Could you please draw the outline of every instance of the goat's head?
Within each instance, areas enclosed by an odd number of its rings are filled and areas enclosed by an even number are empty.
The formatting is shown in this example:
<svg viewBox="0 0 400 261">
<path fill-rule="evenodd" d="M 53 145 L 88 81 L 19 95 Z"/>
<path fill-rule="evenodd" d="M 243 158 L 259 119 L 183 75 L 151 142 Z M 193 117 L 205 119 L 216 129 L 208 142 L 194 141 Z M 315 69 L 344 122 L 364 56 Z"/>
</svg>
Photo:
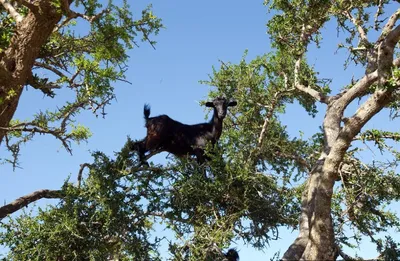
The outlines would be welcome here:
<svg viewBox="0 0 400 261">
<path fill-rule="evenodd" d="M 236 106 L 238 102 L 234 101 L 228 101 L 226 98 L 222 97 L 217 97 L 211 102 L 206 102 L 206 104 L 204 104 L 208 107 L 211 107 L 215 109 L 216 116 L 220 119 L 224 119 L 226 115 L 227 111 L 227 107 L 232 106 Z"/>
</svg>

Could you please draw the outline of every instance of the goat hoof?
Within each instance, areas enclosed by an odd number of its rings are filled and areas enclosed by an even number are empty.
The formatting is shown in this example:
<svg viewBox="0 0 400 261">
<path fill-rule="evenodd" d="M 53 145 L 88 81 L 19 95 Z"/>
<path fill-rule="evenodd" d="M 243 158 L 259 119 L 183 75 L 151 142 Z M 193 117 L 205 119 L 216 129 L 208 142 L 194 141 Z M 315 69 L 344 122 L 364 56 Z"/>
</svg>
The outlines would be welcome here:
<svg viewBox="0 0 400 261">
<path fill-rule="evenodd" d="M 150 167 L 149 163 L 146 161 L 144 162 L 142 162 L 142 166 L 149 167 Z"/>
</svg>

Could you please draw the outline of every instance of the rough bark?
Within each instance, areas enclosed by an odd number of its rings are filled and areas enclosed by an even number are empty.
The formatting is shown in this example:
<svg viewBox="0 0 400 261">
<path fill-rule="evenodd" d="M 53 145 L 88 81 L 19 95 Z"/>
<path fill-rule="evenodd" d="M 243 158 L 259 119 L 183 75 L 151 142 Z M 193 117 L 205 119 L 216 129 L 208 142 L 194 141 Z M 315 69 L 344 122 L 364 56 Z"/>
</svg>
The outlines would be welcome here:
<svg viewBox="0 0 400 261">
<path fill-rule="evenodd" d="M 391 102 L 400 86 L 392 87 L 385 86 L 391 75 L 391 69 L 393 65 L 394 47 L 400 39 L 400 26 L 394 27 L 394 19 L 390 19 L 382 38 L 375 44 L 378 60 L 369 62 L 376 65 L 373 72 L 367 65 L 366 75 L 362 78 L 350 89 L 338 95 L 322 99 L 317 95 L 297 86 L 296 88 L 308 94 L 318 101 L 327 103 L 328 105 L 323 124 L 324 130 L 324 146 L 320 157 L 311 172 L 308 181 L 308 186 L 303 195 L 303 206 L 300 222 L 300 234 L 283 256 L 283 260 L 335 260 L 339 254 L 335 242 L 331 211 L 331 202 L 334 184 L 337 179 L 339 166 L 351 143 L 362 128 L 369 120 Z M 373 83 L 380 85 L 359 108 L 354 114 L 341 125 L 345 110 L 349 104 L 357 98 L 365 96 Z M 307 219 L 308 225 L 303 223 Z"/>
<path fill-rule="evenodd" d="M 309 183 L 307 180 L 306 186 L 302 194 L 302 203 L 301 214 L 299 224 L 299 228 L 300 232 L 298 236 L 288 249 L 284 254 L 282 261 L 300 260 L 301 257 L 307 245 L 309 234 L 308 208 L 308 193 Z"/>
<path fill-rule="evenodd" d="M 39 190 L 27 195 L 21 197 L 17 199 L 12 202 L 1 207 L 0 208 L 0 220 L 4 218 L 8 215 L 13 213 L 25 207 L 31 203 L 44 198 L 52 199 L 57 198 L 61 198 L 65 195 L 64 194 L 61 190 L 54 190 L 42 189 L 44 190 Z"/>
<path fill-rule="evenodd" d="M 19 100 L 23 90 L 23 86 L 26 84 L 31 73 L 34 62 L 37 57 L 42 46 L 47 40 L 62 16 L 62 11 L 52 6 L 51 1 L 43 0 L 37 0 L 31 8 L 27 16 L 17 23 L 14 36 L 12 38 L 9 47 L 1 54 L 0 67 L 0 127 L 7 128 L 17 108 Z M 6 134 L 6 130 L 0 130 L 0 146 Z"/>
</svg>

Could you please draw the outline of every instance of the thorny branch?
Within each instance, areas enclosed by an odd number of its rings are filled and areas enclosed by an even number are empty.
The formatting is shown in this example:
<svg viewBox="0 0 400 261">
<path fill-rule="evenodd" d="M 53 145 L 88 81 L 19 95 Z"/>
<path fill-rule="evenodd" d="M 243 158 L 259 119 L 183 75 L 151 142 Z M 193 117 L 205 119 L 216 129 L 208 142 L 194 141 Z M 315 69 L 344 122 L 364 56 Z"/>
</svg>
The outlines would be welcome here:
<svg viewBox="0 0 400 261">
<path fill-rule="evenodd" d="M 296 61 L 295 65 L 294 74 L 294 87 L 303 92 L 311 96 L 316 100 L 322 103 L 328 103 L 330 97 L 329 97 L 323 93 L 316 90 L 308 86 L 306 86 L 302 84 L 300 84 L 299 79 L 300 67 L 302 58 L 301 57 Z"/>
<path fill-rule="evenodd" d="M 108 8 L 104 9 L 95 15 L 91 16 L 88 16 L 84 14 L 77 12 L 74 11 L 70 9 L 70 5 L 67 2 L 67 0 L 62 0 L 63 6 L 63 10 L 67 13 L 66 17 L 59 25 L 55 27 L 54 32 L 55 32 L 67 25 L 70 21 L 79 17 L 84 19 L 88 21 L 90 23 L 92 23 L 98 20 L 104 15 L 110 12 L 112 10 Z"/>
<path fill-rule="evenodd" d="M 306 50 L 306 46 L 312 34 L 318 31 L 319 27 L 316 26 L 312 27 L 307 27 L 303 24 L 302 32 L 300 38 L 304 45 L 305 45 L 304 48 L 303 53 L 301 53 L 296 61 L 294 71 L 294 87 L 303 92 L 306 93 L 311 96 L 316 100 L 323 103 L 328 103 L 330 97 L 321 92 L 318 91 L 314 89 L 309 86 L 306 86 L 300 83 L 299 78 L 301 63 L 304 53 Z"/>
<path fill-rule="evenodd" d="M 354 17 L 353 16 L 349 11 L 345 11 L 344 14 L 356 27 L 359 34 L 360 38 L 364 43 L 368 43 L 368 40 L 367 35 L 364 29 L 360 23 L 359 20 Z"/>
<path fill-rule="evenodd" d="M 27 132 L 33 135 L 37 133 L 40 134 L 50 134 L 54 136 L 54 137 L 62 142 L 63 146 L 68 152 L 72 154 L 72 150 L 71 150 L 69 142 L 70 135 L 65 135 L 67 131 L 67 122 L 70 121 L 70 117 L 79 109 L 84 107 L 86 103 L 81 101 L 80 103 L 74 104 L 63 116 L 58 119 L 61 120 L 60 127 L 56 128 L 46 128 L 37 123 L 33 121 L 31 122 L 19 123 L 12 126 L 4 127 L 0 127 L 0 130 L 7 132 L 5 133 L 12 132 Z"/>
<path fill-rule="evenodd" d="M 21 197 L 17 199 L 10 203 L 0 207 L 0 221 L 6 216 L 15 212 L 27 206 L 32 203 L 44 198 L 51 199 L 61 199 L 65 197 L 65 192 L 62 190 L 56 190 L 42 189 Z M 80 164 L 77 180 L 77 188 L 80 188 L 82 179 L 83 172 L 85 168 L 91 168 L 93 164 L 86 163 Z M 130 174 L 134 171 L 136 172 L 143 171 L 160 171 L 160 168 L 150 167 L 134 167 L 126 174 Z"/>
<path fill-rule="evenodd" d="M 77 187 L 79 188 L 81 187 L 81 183 L 83 172 L 83 171 L 85 168 L 89 168 L 89 170 L 92 165 L 88 163 L 84 163 L 80 165 L 80 169 L 78 173 L 77 180 Z"/>
<path fill-rule="evenodd" d="M 363 133 L 353 138 L 355 139 L 352 140 L 357 141 L 355 140 L 366 141 L 374 141 L 377 139 L 389 139 L 397 141 L 400 141 L 400 135 L 399 133 L 395 133 L 385 132 L 381 134 L 375 135 L 369 131 L 367 131 Z"/>
<path fill-rule="evenodd" d="M 48 64 L 43 63 L 35 61 L 34 64 L 34 66 L 46 69 L 54 73 L 60 77 L 62 78 L 66 78 L 66 75 L 59 70 L 52 66 L 51 66 Z"/>
<path fill-rule="evenodd" d="M 375 30 L 378 30 L 379 28 L 380 21 L 379 23 L 378 19 L 381 14 L 383 14 L 383 0 L 379 0 L 378 7 L 376 12 L 374 16 L 374 26 Z"/>
</svg>

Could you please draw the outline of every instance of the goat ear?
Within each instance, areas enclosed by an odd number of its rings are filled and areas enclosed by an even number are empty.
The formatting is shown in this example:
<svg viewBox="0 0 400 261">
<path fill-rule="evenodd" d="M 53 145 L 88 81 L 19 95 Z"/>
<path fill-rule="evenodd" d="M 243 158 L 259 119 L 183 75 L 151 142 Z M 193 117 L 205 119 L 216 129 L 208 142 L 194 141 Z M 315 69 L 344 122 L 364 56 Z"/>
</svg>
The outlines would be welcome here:
<svg viewBox="0 0 400 261">
<path fill-rule="evenodd" d="M 237 102 L 235 101 L 230 101 L 228 104 L 228 106 L 236 106 L 237 104 Z"/>
<path fill-rule="evenodd" d="M 207 107 L 214 107 L 214 106 L 213 102 L 206 102 L 205 105 Z"/>
</svg>

